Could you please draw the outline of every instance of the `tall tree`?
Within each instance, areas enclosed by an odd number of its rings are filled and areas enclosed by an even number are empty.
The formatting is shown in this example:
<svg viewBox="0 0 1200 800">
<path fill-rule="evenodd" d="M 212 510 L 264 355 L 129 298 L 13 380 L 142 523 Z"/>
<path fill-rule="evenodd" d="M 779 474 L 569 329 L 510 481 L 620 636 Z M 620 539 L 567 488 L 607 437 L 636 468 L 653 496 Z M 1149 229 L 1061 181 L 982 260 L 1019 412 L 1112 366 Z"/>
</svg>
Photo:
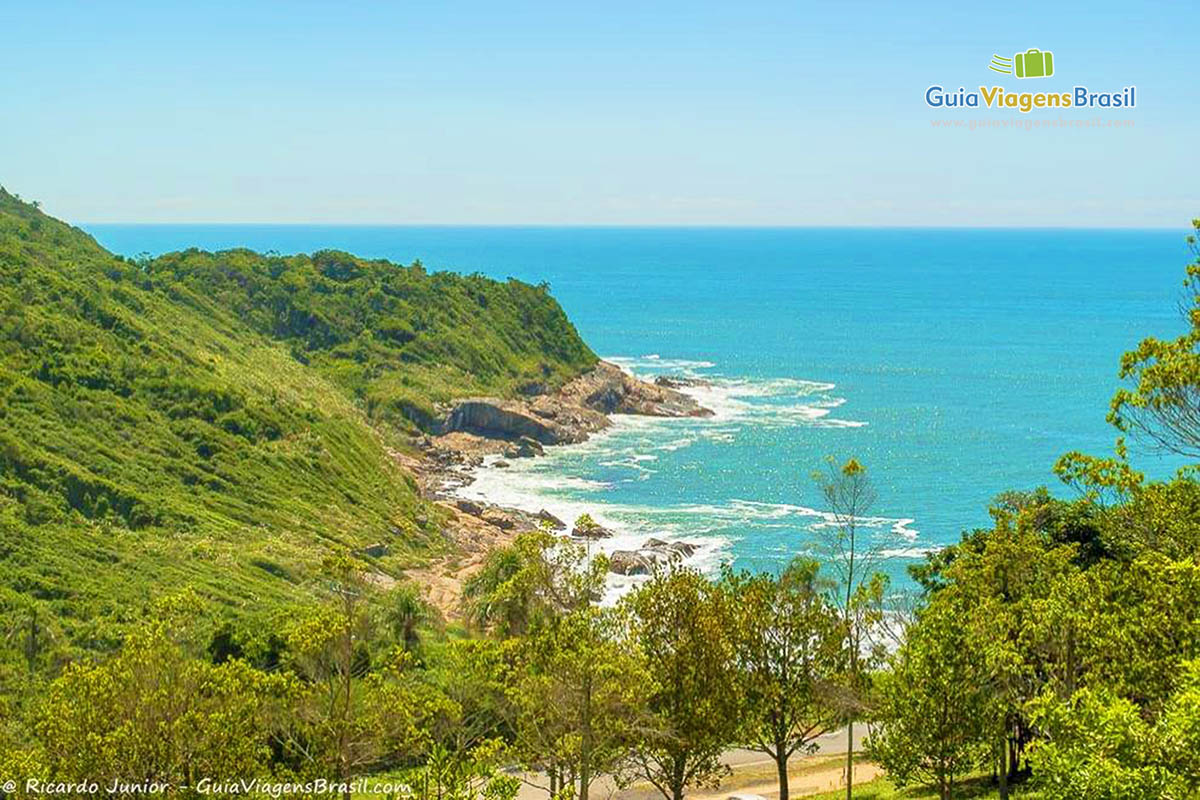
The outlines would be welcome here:
<svg viewBox="0 0 1200 800">
<path fill-rule="evenodd" d="M 633 637 L 647 659 L 648 680 L 642 690 L 648 721 L 631 750 L 632 770 L 653 785 L 667 800 L 682 800 L 686 788 L 715 784 L 726 771 L 719 758 L 724 749 L 734 741 L 738 732 L 738 707 L 731 615 L 721 590 L 691 568 L 660 572 L 625 600 L 632 615 Z"/>
<path fill-rule="evenodd" d="M 623 615 L 614 609 L 585 605 L 532 633 L 523 643 L 522 673 L 513 688 L 518 712 L 517 739 L 527 764 L 544 769 L 551 781 L 551 797 L 566 791 L 580 800 L 587 800 L 592 782 L 601 772 L 615 773 L 624 761 L 642 715 L 640 708 L 644 671 L 641 659 L 626 633 Z"/>
<path fill-rule="evenodd" d="M 1186 334 L 1173 340 L 1144 339 L 1134 351 L 1125 353 L 1121 360 L 1120 377 L 1129 381 L 1131 386 L 1119 390 L 1112 399 L 1109 419 L 1116 427 L 1153 443 L 1168 451 L 1191 457 L 1200 457 L 1200 352 L 1196 351 L 1200 343 L 1200 248 L 1195 235 L 1189 235 L 1187 242 L 1196 258 L 1187 268 L 1184 284 L 1186 297 L 1180 308 L 1190 328 Z M 1194 219 L 1191 226 L 1200 233 L 1200 219 Z"/>
<path fill-rule="evenodd" d="M 841 716 L 830 695 L 838 679 L 843 647 L 843 629 L 838 615 L 828 602 L 818 577 L 819 562 L 798 557 L 779 575 L 726 572 L 723 581 L 736 621 L 733 632 L 744 732 L 749 747 L 770 756 L 776 762 L 780 800 L 789 800 L 788 760 L 794 753 L 806 751 L 817 737 L 837 726 Z"/>
<path fill-rule="evenodd" d="M 862 714 L 872 631 L 882 621 L 881 604 L 887 579 L 878 571 L 889 547 L 894 547 L 899 536 L 889 529 L 872 528 L 869 514 L 877 500 L 877 493 L 865 467 L 853 457 L 840 465 L 834 458 L 828 458 L 824 470 L 814 474 L 814 480 L 821 492 L 832 523 L 825 531 L 824 549 L 827 563 L 836 580 L 836 588 L 831 596 L 840 613 L 843 627 L 845 668 L 844 672 L 843 719 L 847 728 L 847 749 L 845 767 L 846 798 L 853 796 L 854 736 L 855 719 Z"/>
<path fill-rule="evenodd" d="M 872 731 L 868 739 L 868 753 L 900 784 L 916 781 L 936 783 L 943 800 L 952 797 L 955 779 L 977 765 L 988 753 L 988 733 L 991 720 L 988 695 L 981 674 L 981 660 L 969 641 L 962 622 L 962 609 L 955 607 L 948 592 L 937 595 L 909 629 L 906 642 L 891 659 L 890 669 L 882 672 L 876 688 Z"/>
<path fill-rule="evenodd" d="M 1007 797 L 1009 780 L 1021 773 L 1024 753 L 1031 736 L 1026 707 L 1054 675 L 1061 675 L 1064 681 L 1072 681 L 1077 669 L 1070 665 L 1078 638 L 1077 618 L 1059 616 L 1059 611 L 1070 606 L 1052 590 L 1059 585 L 1063 591 L 1075 585 L 1077 545 L 1061 545 L 1049 540 L 1036 528 L 1036 514 L 1022 513 L 1015 519 L 1007 512 L 997 510 L 995 528 L 971 542 L 971 547 L 962 547 L 946 571 L 949 585 L 935 594 L 935 601 L 953 601 L 958 609 L 958 624 L 966 631 L 967 645 L 981 657 L 979 679 L 988 692 L 993 716 L 993 730 L 1001 797 Z M 1039 620 L 1056 619 L 1054 626 L 1039 624 Z"/>
<path fill-rule="evenodd" d="M 408 658 L 402 655 L 371 671 L 369 648 L 372 631 L 367 594 L 370 587 L 358 563 L 345 553 L 327 557 L 322 564 L 328 603 L 295 623 L 286 637 L 294 670 L 304 680 L 288 724 L 281 732 L 281 745 L 311 770 L 329 770 L 345 788 L 342 796 L 349 800 L 351 781 L 357 773 L 411 746 L 415 736 L 416 714 L 414 699 L 400 672 Z"/>
</svg>

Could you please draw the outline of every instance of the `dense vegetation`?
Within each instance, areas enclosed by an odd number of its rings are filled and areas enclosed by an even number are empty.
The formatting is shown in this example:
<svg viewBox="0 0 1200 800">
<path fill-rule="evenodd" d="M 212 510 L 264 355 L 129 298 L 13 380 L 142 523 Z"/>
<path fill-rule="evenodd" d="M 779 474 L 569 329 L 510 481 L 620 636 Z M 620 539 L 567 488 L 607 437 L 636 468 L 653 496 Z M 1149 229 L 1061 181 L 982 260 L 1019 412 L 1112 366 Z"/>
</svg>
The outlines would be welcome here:
<svg viewBox="0 0 1200 800">
<path fill-rule="evenodd" d="M 394 425 L 418 424 L 460 374 L 470 389 L 519 391 L 526 381 L 558 381 L 593 358 L 577 342 L 541 347 L 512 328 L 504 360 L 462 341 L 443 351 L 433 339 L 460 329 L 454 310 L 428 311 L 395 338 L 361 331 L 406 307 L 381 298 L 360 309 L 360 297 L 439 279 L 461 288 L 421 296 L 422 307 L 442 296 L 490 309 L 533 303 L 550 326 L 566 323 L 541 290 L 405 273 L 339 256 L 281 259 L 243 254 L 180 254 L 139 265 L 114 260 L 81 235 L 7 199 L 10 234 L 0 241 L 5 282 L 2 494 L 6 620 L 0 716 L 0 775 L 48 781 L 165 780 L 175 795 L 194 796 L 206 776 L 297 782 L 302 796 L 329 794 L 305 782 L 328 779 L 348 798 L 359 775 L 404 785 L 404 797 L 511 800 L 519 787 L 512 766 L 533 772 L 559 800 L 587 800 L 599 775 L 643 783 L 672 800 L 724 778 L 721 754 L 733 745 L 754 748 L 777 762 L 781 798 L 788 798 L 788 757 L 809 751 L 820 734 L 866 725 L 868 753 L 888 778 L 845 790 L 845 797 L 1020 797 L 1178 800 L 1200 796 L 1200 489 L 1193 467 L 1166 481 L 1149 481 L 1130 463 L 1123 438 L 1110 459 L 1067 453 L 1057 471 L 1081 493 L 1067 501 L 1044 489 L 1009 492 L 993 500 L 991 528 L 972 531 L 912 571 L 919 593 L 907 604 L 877 568 L 888 544 L 858 530 L 874 496 L 866 468 L 852 458 L 815 474 L 830 514 L 821 562 L 799 558 L 775 575 L 725 571 L 716 581 L 686 568 L 663 569 L 613 607 L 598 603 L 608 565 L 571 540 L 548 531 L 524 534 L 492 554 L 464 589 L 468 626 L 445 626 L 412 585 L 379 579 L 397 560 L 365 558 L 356 548 L 389 525 L 404 526 L 407 547 L 432 546 L 433 521 L 385 455 Z M 1120 430 L 1194 457 L 1200 437 L 1200 260 L 1188 269 L 1192 332 L 1173 342 L 1146 341 L 1125 357 L 1109 418 Z M 235 605 L 298 597 L 262 637 L 214 612 L 214 598 Z M 317 570 L 313 580 L 279 553 L 303 554 Z"/>
<path fill-rule="evenodd" d="M 456 394 L 513 393 L 533 382 L 559 383 L 595 361 L 545 287 L 442 274 L 329 252 L 283 258 L 242 251 L 177 253 L 134 262 L 111 255 L 85 235 L 0 190 L 0 642 L 12 644 L 15 630 L 31 630 L 28 668 L 53 670 L 83 650 L 112 650 L 128 623 L 143 617 L 154 598 L 189 587 L 216 618 L 258 618 L 239 627 L 266 635 L 272 617 L 312 598 L 316 567 L 328 553 L 382 542 L 389 552 L 373 561 L 372 570 L 392 574 L 443 545 L 435 511 L 417 497 L 411 478 L 395 466 L 388 451 L 406 446 L 401 433 L 429 423 L 437 404 Z M 26 669 L 9 646 L 0 670 Z"/>
</svg>

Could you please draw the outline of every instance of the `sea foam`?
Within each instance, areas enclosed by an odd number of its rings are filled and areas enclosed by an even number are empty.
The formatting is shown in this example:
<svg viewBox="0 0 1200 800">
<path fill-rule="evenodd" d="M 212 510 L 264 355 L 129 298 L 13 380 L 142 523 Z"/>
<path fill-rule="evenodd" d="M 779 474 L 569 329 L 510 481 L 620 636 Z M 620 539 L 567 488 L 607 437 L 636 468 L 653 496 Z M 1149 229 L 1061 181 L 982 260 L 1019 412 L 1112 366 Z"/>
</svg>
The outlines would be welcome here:
<svg viewBox="0 0 1200 800">
<path fill-rule="evenodd" d="M 640 549 L 648 538 L 687 542 L 698 548 L 687 564 L 709 574 L 717 574 L 722 564 L 733 561 L 733 546 L 748 536 L 766 536 L 755 548 L 778 565 L 797 554 L 817 555 L 817 544 L 823 537 L 822 531 L 838 523 L 831 512 L 804 506 L 735 498 L 719 503 L 618 502 L 613 499 L 615 484 L 651 480 L 672 453 L 706 442 L 718 447 L 733 444 L 750 430 L 814 427 L 862 427 L 866 422 L 832 416 L 847 403 L 831 382 L 790 378 L 750 379 L 716 373 L 712 361 L 667 358 L 652 354 L 635 358 L 611 357 L 607 359 L 639 378 L 648 379 L 664 374 L 695 381 L 681 389 L 715 414 L 706 418 L 664 418 L 614 414 L 610 427 L 579 444 L 548 448 L 544 457 L 513 460 L 508 468 L 496 469 L 491 458 L 473 472 L 474 482 L 457 490 L 462 497 L 536 512 L 542 508 L 569 523 L 586 513 L 615 535 L 588 544 L 593 553 Z M 920 535 L 911 518 L 868 516 L 855 520 L 868 539 L 894 544 L 882 554 L 895 560 L 922 557 L 926 548 L 896 544 L 897 537 L 911 544 Z M 609 576 L 609 602 L 645 580 L 645 576 Z M 596 467 L 603 468 L 604 481 L 576 474 L 596 475 Z"/>
</svg>

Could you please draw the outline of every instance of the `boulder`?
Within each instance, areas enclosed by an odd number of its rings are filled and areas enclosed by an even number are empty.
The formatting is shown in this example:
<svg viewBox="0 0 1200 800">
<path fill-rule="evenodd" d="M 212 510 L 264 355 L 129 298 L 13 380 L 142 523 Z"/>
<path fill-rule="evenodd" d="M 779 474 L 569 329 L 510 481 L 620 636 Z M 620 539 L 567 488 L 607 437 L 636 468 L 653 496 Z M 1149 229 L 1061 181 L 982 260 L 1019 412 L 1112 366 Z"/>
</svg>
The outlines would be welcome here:
<svg viewBox="0 0 1200 800">
<path fill-rule="evenodd" d="M 481 516 L 483 512 L 483 507 L 478 503 L 464 499 L 458 499 L 455 503 L 456 507 L 463 512 L 473 516 Z"/>
<path fill-rule="evenodd" d="M 571 531 L 571 536 L 576 538 L 593 539 L 609 538 L 613 536 L 613 532 L 594 522 L 586 522 L 582 525 L 578 521 Z"/>
<path fill-rule="evenodd" d="M 376 543 L 363 548 L 359 552 L 364 556 L 372 558 L 380 558 L 388 554 L 389 550 L 388 546 L 383 543 Z"/>
<path fill-rule="evenodd" d="M 547 523 L 555 530 L 566 530 L 568 526 L 564 521 L 542 508 L 536 515 L 536 519 L 540 522 Z"/>
<path fill-rule="evenodd" d="M 532 414 L 506 404 L 499 400 L 486 398 L 475 398 L 462 401 L 455 405 L 441 425 L 442 433 L 461 431 L 485 437 L 518 440 L 525 437 L 542 444 L 558 444 L 562 439 L 561 434 L 552 426 Z"/>
<path fill-rule="evenodd" d="M 526 436 L 523 436 L 515 443 L 504 449 L 504 457 L 508 459 L 540 456 L 544 454 L 544 449 L 541 443 L 536 440 Z"/>
<path fill-rule="evenodd" d="M 484 521 L 502 530 L 510 530 L 514 528 L 516 524 L 512 517 L 506 513 L 497 509 L 488 509 L 480 516 Z"/>
<path fill-rule="evenodd" d="M 665 556 L 672 560 L 693 557 L 698 547 L 692 543 L 678 541 L 674 542 L 668 542 L 654 538 L 646 540 L 642 547 L 643 551 L 647 551 Z"/>
<path fill-rule="evenodd" d="M 521 457 L 528 457 L 544 455 L 544 446 L 538 441 L 530 437 L 524 436 L 518 440 L 518 452 Z"/>
<path fill-rule="evenodd" d="M 613 552 L 609 558 L 609 570 L 614 573 L 622 575 L 648 575 L 653 571 L 655 564 L 654 560 L 649 558 L 639 551 L 619 550 Z"/>
</svg>

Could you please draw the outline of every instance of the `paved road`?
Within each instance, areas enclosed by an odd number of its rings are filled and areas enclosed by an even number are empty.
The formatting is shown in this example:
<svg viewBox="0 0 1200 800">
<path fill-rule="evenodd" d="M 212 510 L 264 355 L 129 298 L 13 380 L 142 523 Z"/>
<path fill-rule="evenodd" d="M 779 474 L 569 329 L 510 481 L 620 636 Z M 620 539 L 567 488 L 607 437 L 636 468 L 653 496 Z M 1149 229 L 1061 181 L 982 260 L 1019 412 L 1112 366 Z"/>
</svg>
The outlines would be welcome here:
<svg viewBox="0 0 1200 800">
<path fill-rule="evenodd" d="M 699 800 L 724 797 L 735 791 L 746 791 L 772 798 L 775 794 L 775 762 L 762 753 L 739 748 L 726 751 L 721 760 L 734 771 L 717 792 L 709 790 L 697 791 L 688 795 Z M 793 757 L 789 765 L 789 773 L 795 776 L 791 782 L 793 795 L 840 786 L 841 764 L 833 761 L 832 756 L 846 753 L 846 731 L 842 729 L 818 738 L 816 754 L 808 757 Z M 618 789 L 612 780 L 606 776 L 594 781 L 590 795 L 593 800 L 649 800 L 659 796 L 656 790 L 644 784 Z M 541 774 L 526 774 L 517 800 L 548 800 L 547 780 Z M 858 780 L 867 780 L 878 774 L 874 768 L 864 765 L 857 768 Z M 866 730 L 862 725 L 855 727 L 855 751 L 861 750 Z"/>
</svg>

